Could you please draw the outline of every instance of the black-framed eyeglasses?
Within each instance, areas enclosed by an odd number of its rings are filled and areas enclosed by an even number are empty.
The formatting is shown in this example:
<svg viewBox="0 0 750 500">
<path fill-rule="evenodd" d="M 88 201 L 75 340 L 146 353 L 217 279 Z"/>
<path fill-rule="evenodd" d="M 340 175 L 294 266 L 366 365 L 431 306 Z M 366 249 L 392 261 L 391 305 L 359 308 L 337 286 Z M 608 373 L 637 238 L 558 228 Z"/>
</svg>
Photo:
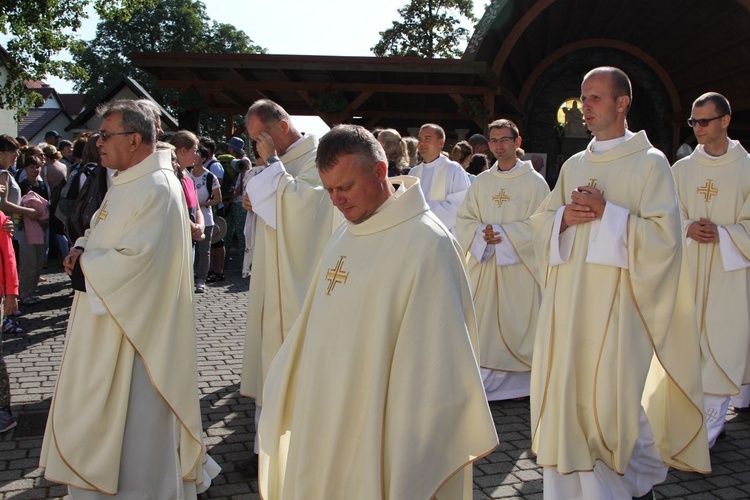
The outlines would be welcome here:
<svg viewBox="0 0 750 500">
<path fill-rule="evenodd" d="M 722 118 L 727 115 L 725 114 L 708 119 L 697 119 L 691 118 L 687 119 L 687 122 L 690 127 L 695 127 L 696 123 L 702 127 L 707 127 L 711 121 Z"/>
<path fill-rule="evenodd" d="M 130 131 L 120 132 L 109 132 L 101 131 L 101 130 L 97 132 L 102 142 L 106 142 L 110 137 L 121 135 L 127 135 L 137 133 L 137 132 Z"/>
<path fill-rule="evenodd" d="M 498 138 L 491 138 L 487 141 L 491 144 L 507 144 L 514 141 L 516 139 L 513 137 L 502 137 Z"/>
</svg>

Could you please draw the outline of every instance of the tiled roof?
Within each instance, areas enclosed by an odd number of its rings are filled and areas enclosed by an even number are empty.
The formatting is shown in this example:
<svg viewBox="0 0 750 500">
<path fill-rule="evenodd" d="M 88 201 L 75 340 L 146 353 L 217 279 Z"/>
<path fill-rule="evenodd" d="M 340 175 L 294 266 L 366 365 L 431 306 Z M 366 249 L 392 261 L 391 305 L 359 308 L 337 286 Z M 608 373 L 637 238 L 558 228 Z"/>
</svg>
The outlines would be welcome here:
<svg viewBox="0 0 750 500">
<path fill-rule="evenodd" d="M 27 138 L 31 138 L 35 136 L 40 132 L 54 119 L 61 113 L 65 111 L 61 109 L 53 109 L 33 108 L 29 110 L 29 114 L 23 118 L 21 120 L 18 125 L 18 131 L 19 135 Z"/>
<path fill-rule="evenodd" d="M 71 116 L 77 116 L 82 110 L 84 106 L 83 101 L 83 94 L 57 94 L 60 98 L 62 105 Z"/>
</svg>

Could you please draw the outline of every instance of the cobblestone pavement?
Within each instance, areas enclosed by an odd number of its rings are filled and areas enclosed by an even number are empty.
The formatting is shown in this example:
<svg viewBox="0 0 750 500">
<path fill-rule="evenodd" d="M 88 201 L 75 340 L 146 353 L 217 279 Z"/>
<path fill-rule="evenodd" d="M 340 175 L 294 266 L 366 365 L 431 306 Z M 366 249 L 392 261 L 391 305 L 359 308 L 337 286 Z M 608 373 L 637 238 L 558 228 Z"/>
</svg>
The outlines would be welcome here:
<svg viewBox="0 0 750 500">
<path fill-rule="evenodd" d="M 59 266 L 51 266 L 38 290 L 44 301 L 24 309 L 19 321 L 27 334 L 3 336 L 5 357 L 10 375 L 14 412 L 19 416 L 19 427 L 0 436 L 0 499 L 64 498 L 66 487 L 46 482 L 37 466 L 46 416 L 63 347 L 66 323 L 73 292 Z M 254 436 L 254 407 L 252 400 L 239 396 L 239 389 L 248 282 L 240 278 L 232 260 L 226 281 L 207 286 L 207 294 L 196 296 L 198 327 L 198 361 L 205 442 L 211 454 L 224 469 L 202 498 L 223 499 L 258 499 L 257 482 L 235 471 L 234 464 L 250 457 Z M 474 499 L 518 498 L 542 499 L 541 472 L 530 452 L 529 410 L 528 401 L 508 401 L 490 405 L 502 443 L 494 453 L 477 463 L 474 470 Z M 713 474 L 706 476 L 672 470 L 666 482 L 656 488 L 656 498 L 714 499 L 750 499 L 750 414 L 729 412 L 725 439 L 718 441 L 712 452 Z"/>
</svg>

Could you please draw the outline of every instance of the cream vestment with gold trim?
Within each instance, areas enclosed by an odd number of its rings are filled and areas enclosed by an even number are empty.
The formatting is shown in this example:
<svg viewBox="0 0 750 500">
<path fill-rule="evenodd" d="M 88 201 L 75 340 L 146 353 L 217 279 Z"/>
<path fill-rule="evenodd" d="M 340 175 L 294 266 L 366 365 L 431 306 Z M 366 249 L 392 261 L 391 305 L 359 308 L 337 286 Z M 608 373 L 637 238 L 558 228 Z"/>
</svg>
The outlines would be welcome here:
<svg viewBox="0 0 750 500">
<path fill-rule="evenodd" d="M 426 204 L 416 178 L 404 176 L 388 179 L 404 185 L 370 218 L 359 224 L 343 223 L 327 245 L 297 321 L 272 364 L 264 390 L 264 406 L 260 421 L 260 491 L 264 498 L 277 500 L 304 499 L 428 499 L 436 496 L 452 500 L 472 497 L 472 461 L 491 452 L 497 444 L 496 432 L 484 394 L 475 355 L 476 327 L 468 282 L 456 242 Z"/>
<path fill-rule="evenodd" d="M 741 144 L 736 144 L 723 155 L 712 159 L 703 152 L 701 145 L 689 156 L 677 162 L 673 167 L 685 228 L 704 217 L 719 226 L 720 243 L 700 243 L 688 238 L 688 255 L 691 275 L 695 288 L 694 294 L 701 337 L 703 388 L 705 393 L 716 395 L 738 395 L 742 385 L 750 383 L 750 366 L 747 361 L 750 347 L 750 157 Z"/>
<path fill-rule="evenodd" d="M 590 262 L 589 245 L 602 220 L 573 226 L 559 235 L 572 241 L 569 258 L 548 268 L 539 319 L 532 368 L 531 409 L 532 449 L 540 466 L 556 467 L 561 474 L 592 470 L 598 460 L 620 474 L 626 469 L 639 433 L 639 413 L 643 405 L 664 463 L 679 469 L 709 471 L 710 466 L 702 408 L 699 341 L 693 301 L 676 192 L 670 168 L 663 154 L 651 146 L 643 131 L 601 155 L 588 149 L 571 157 L 563 166 L 557 185 L 533 217 L 536 250 L 544 265 L 550 265 L 551 240 L 558 210 L 571 201 L 571 192 L 583 185 L 593 185 L 603 192 L 610 212 L 625 211 L 627 255 L 620 266 Z"/>
<path fill-rule="evenodd" d="M 76 292 L 68 325 L 65 348 L 50 409 L 40 460 L 47 479 L 82 489 L 114 494 L 118 491 L 118 478 L 126 416 L 135 356 L 139 356 L 153 386 L 179 422 L 179 464 L 183 480 L 201 482 L 204 454 L 197 374 L 196 336 L 194 313 L 191 244 L 188 215 L 181 185 L 175 175 L 168 151 L 157 151 L 136 165 L 117 174 L 85 237 L 75 243 L 86 247 L 79 258 L 89 293 Z M 100 303 L 101 311 L 92 310 L 92 302 Z"/>
</svg>

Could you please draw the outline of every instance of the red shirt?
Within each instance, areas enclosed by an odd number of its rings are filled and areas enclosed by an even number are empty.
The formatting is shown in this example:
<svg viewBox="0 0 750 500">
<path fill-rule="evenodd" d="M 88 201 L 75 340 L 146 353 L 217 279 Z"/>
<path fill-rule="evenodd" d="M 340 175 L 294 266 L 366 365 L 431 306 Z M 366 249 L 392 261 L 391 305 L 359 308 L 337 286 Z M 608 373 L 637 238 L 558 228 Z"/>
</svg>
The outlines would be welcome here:
<svg viewBox="0 0 750 500">
<path fill-rule="evenodd" d="M 19 296 L 19 286 L 15 255 L 10 234 L 0 227 L 0 291 L 0 296 L 13 295 Z M 7 216 L 0 212 L 0 226 L 2 226 L 8 220 Z"/>
</svg>

